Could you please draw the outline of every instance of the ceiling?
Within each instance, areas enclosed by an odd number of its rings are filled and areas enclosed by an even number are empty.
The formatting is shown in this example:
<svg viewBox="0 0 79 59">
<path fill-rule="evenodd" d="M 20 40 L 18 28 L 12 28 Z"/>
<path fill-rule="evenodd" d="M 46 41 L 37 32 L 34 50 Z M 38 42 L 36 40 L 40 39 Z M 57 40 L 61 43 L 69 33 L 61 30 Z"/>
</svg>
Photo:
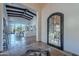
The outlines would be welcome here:
<svg viewBox="0 0 79 59">
<path fill-rule="evenodd" d="M 7 15 L 13 17 L 19 17 L 24 18 L 28 20 L 32 20 L 34 16 L 35 17 L 36 15 L 37 14 L 31 11 L 29 10 L 31 9 L 26 9 L 24 6 L 24 8 L 16 5 L 14 6 L 13 7 L 14 4 L 9 5 L 9 4 L 4 5 L 6 6 Z"/>
<path fill-rule="evenodd" d="M 30 6 L 30 8 L 37 8 L 35 9 L 40 10 L 44 8 L 48 3 L 23 3 L 23 5 L 28 6 Z"/>
</svg>

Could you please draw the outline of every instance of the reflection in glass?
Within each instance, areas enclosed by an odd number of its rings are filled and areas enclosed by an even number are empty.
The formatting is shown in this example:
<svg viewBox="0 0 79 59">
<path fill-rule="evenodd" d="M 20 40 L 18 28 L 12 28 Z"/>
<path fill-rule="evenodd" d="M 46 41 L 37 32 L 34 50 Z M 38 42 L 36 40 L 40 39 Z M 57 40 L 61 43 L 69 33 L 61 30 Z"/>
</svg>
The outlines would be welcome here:
<svg viewBox="0 0 79 59">
<path fill-rule="evenodd" d="M 49 43 L 53 44 L 57 46 L 60 46 L 60 16 L 56 15 L 55 15 L 51 17 L 49 21 Z"/>
</svg>

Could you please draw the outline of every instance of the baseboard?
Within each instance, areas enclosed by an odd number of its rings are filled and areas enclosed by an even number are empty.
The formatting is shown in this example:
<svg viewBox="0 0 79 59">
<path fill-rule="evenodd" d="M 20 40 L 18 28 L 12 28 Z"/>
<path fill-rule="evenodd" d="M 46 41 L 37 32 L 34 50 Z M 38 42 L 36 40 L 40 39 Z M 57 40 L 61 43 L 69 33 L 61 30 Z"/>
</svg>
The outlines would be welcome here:
<svg viewBox="0 0 79 59">
<path fill-rule="evenodd" d="M 71 54 L 73 56 L 79 56 L 79 55 L 76 54 L 71 52 L 67 51 L 64 50 L 64 52 Z"/>
<path fill-rule="evenodd" d="M 4 50 L 0 50 L 0 53 L 4 52 L 2 51 Z"/>
<path fill-rule="evenodd" d="M 1 54 L 3 51 L 0 51 Z"/>
</svg>

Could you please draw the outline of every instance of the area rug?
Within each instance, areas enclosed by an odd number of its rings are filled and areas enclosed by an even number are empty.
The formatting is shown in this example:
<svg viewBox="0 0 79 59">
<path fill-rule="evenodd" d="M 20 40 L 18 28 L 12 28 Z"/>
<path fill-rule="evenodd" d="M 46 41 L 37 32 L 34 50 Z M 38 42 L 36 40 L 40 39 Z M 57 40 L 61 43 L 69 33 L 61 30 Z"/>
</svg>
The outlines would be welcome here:
<svg viewBox="0 0 79 59">
<path fill-rule="evenodd" d="M 38 48 L 40 49 L 30 49 L 25 52 L 26 53 L 21 56 L 49 56 L 49 51 L 45 50 Z"/>
</svg>

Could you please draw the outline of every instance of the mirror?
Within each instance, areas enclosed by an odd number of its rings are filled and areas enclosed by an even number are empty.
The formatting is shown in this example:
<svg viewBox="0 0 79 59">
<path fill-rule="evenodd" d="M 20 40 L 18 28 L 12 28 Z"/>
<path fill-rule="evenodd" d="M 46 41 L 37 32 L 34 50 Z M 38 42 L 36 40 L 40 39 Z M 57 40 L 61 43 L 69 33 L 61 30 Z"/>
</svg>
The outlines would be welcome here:
<svg viewBox="0 0 79 59">
<path fill-rule="evenodd" d="M 56 12 L 58 13 L 54 13 L 48 17 L 47 26 L 47 41 L 48 45 L 50 45 L 60 49 L 63 50 L 63 42 L 64 44 L 63 38 L 63 34 L 64 32 L 63 31 L 64 27 L 62 26 L 64 26 L 63 21 L 64 15 L 62 13 Z"/>
</svg>

